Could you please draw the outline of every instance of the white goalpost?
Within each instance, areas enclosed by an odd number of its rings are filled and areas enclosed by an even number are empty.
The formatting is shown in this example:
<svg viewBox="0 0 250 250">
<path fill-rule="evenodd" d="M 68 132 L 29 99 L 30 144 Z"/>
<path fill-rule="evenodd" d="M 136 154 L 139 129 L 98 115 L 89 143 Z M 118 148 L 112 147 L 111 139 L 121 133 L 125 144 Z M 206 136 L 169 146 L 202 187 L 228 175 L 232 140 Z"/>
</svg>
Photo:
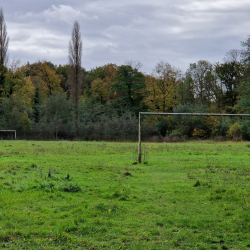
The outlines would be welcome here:
<svg viewBox="0 0 250 250">
<path fill-rule="evenodd" d="M 138 162 L 141 163 L 141 115 L 175 115 L 192 116 L 241 116 L 239 117 L 248 116 L 249 118 L 250 114 L 225 114 L 207 113 L 170 113 L 152 112 L 139 112 L 139 116 L 138 135 Z"/>
</svg>

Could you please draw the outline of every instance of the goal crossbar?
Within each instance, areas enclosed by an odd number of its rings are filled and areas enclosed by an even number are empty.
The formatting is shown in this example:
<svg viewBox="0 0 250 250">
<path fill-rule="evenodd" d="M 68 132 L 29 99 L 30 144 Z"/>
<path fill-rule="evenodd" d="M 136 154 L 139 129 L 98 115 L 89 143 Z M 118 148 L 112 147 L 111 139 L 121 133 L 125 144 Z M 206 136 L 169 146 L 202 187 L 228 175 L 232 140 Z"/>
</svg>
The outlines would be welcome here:
<svg viewBox="0 0 250 250">
<path fill-rule="evenodd" d="M 227 114 L 209 113 L 172 113 L 154 112 L 139 112 L 139 123 L 138 140 L 138 162 L 141 163 L 141 115 L 178 115 L 195 116 L 239 116 L 243 117 L 244 116 L 249 117 L 250 115 L 250 114 Z"/>
</svg>

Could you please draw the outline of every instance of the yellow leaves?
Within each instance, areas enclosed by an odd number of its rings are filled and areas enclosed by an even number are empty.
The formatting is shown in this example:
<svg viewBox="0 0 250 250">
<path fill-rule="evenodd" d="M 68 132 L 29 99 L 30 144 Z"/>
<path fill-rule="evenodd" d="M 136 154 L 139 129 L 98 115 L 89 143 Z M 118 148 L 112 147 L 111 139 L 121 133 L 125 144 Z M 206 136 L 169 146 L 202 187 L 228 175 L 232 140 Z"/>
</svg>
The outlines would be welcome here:
<svg viewBox="0 0 250 250">
<path fill-rule="evenodd" d="M 195 128 L 192 135 L 193 137 L 197 137 L 204 138 L 206 135 L 206 131 L 198 128 Z"/>
<path fill-rule="evenodd" d="M 54 70 L 50 69 L 46 62 L 39 62 L 35 64 L 34 69 L 31 70 L 33 75 L 31 78 L 32 82 L 39 90 L 39 92 L 40 98 L 44 99 L 45 98 L 49 95 L 51 95 L 53 91 L 61 91 L 62 89 L 60 85 L 61 81 L 57 75 L 56 74 Z"/>
<path fill-rule="evenodd" d="M 107 97 L 108 93 L 107 85 L 102 79 L 98 78 L 91 82 L 91 91 L 93 96 L 96 100 L 101 102 L 102 103 L 106 101 L 108 96 Z"/>
<path fill-rule="evenodd" d="M 171 75 L 166 74 L 164 77 L 160 76 L 161 77 L 147 76 L 146 79 L 146 87 L 147 93 L 146 104 L 149 105 L 150 109 L 153 111 L 160 111 L 164 112 L 168 110 L 171 107 L 175 106 L 177 103 L 176 97 L 175 99 L 177 89 L 178 81 Z"/>
<path fill-rule="evenodd" d="M 105 73 L 104 82 L 105 82 L 109 85 L 111 85 L 115 80 L 115 76 L 117 69 L 118 68 L 116 64 L 106 64 L 108 65 L 104 65 L 103 68 Z"/>
<path fill-rule="evenodd" d="M 206 117 L 205 120 L 205 124 L 211 132 L 212 135 L 213 133 L 213 136 L 216 132 L 216 128 L 218 127 L 219 123 L 219 119 L 218 117 L 210 116 L 208 117 Z"/>
<path fill-rule="evenodd" d="M 15 89 L 13 95 L 12 95 L 16 103 L 20 103 L 21 102 L 23 104 L 24 108 L 28 108 L 26 107 L 32 106 L 32 104 L 34 97 L 35 88 L 32 83 L 30 79 L 31 78 L 28 78 L 24 80 L 21 86 L 17 87 L 16 85 Z"/>
<path fill-rule="evenodd" d="M 239 123 L 236 122 L 236 123 L 230 125 L 228 130 L 227 132 L 227 136 L 231 138 L 236 141 L 240 141 L 242 137 L 242 128 Z"/>
</svg>

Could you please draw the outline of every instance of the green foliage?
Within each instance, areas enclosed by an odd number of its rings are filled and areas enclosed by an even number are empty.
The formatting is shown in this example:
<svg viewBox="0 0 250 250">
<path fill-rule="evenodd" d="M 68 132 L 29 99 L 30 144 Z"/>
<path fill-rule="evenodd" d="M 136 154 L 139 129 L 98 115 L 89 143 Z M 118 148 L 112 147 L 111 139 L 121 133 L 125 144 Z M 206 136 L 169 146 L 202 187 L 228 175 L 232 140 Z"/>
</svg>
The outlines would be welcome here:
<svg viewBox="0 0 250 250">
<path fill-rule="evenodd" d="M 136 69 L 134 69 L 128 65 L 121 65 L 118 69 L 115 75 L 115 82 L 112 86 L 111 90 L 114 95 L 114 99 L 112 101 L 114 107 L 118 109 L 120 113 L 125 113 L 123 112 L 130 111 L 132 112 L 137 115 L 139 111 L 144 111 L 148 108 L 143 102 L 145 86 L 146 87 L 144 79 L 144 75 Z"/>
<path fill-rule="evenodd" d="M 178 88 L 178 95 L 180 104 L 183 104 L 181 105 L 188 103 L 194 103 L 195 99 L 194 93 L 195 93 L 193 80 L 191 76 L 189 75 L 187 75 L 184 80 L 179 83 Z"/>
<path fill-rule="evenodd" d="M 241 140 L 242 136 L 242 128 L 240 124 L 236 122 L 237 123 L 232 124 L 229 126 L 229 130 L 227 132 L 227 136 L 233 139 L 234 140 L 239 141 L 237 140 Z"/>
<path fill-rule="evenodd" d="M 229 126 L 232 124 L 232 120 L 229 118 L 223 118 L 220 122 L 217 128 L 218 132 L 218 135 L 225 136 L 227 135 L 227 131 L 229 130 Z"/>
<path fill-rule="evenodd" d="M 31 128 L 31 122 L 28 116 L 27 112 L 24 112 L 24 113 L 21 119 L 22 127 L 23 132 L 25 133 L 30 132 Z"/>
<path fill-rule="evenodd" d="M 195 128 L 198 129 L 206 130 L 205 120 L 205 116 L 192 116 L 186 115 L 188 116 L 183 116 L 179 115 L 181 116 L 173 116 L 172 119 L 175 125 L 175 129 L 177 129 L 182 135 L 186 135 L 191 137 Z M 176 113 L 203 113 L 207 111 L 207 106 L 201 103 L 195 103 L 189 104 L 191 103 L 187 103 L 183 105 L 181 104 L 174 108 L 173 112 Z"/>
<path fill-rule="evenodd" d="M 55 71 L 59 79 L 61 80 L 60 85 L 64 92 L 67 92 L 65 93 L 69 94 L 69 86 L 67 85 L 68 73 L 68 65 L 62 65 L 60 64 L 56 69 L 56 71 Z"/>
<path fill-rule="evenodd" d="M 239 100 L 238 102 L 239 110 L 242 112 L 250 113 L 250 69 L 249 67 L 245 70 L 245 74 L 244 79 L 242 83 L 238 88 L 237 90 L 239 91 Z"/>
<path fill-rule="evenodd" d="M 7 70 L 7 66 L 6 68 L 3 64 L 0 63 L 0 98 L 2 97 L 5 92 L 5 82 Z"/>
<path fill-rule="evenodd" d="M 69 135 L 72 134 L 72 129 L 68 128 L 71 126 L 73 117 L 72 114 L 72 104 L 67 98 L 66 94 L 62 92 L 53 92 L 51 96 L 50 96 L 39 104 L 38 107 L 39 119 L 39 123 L 34 123 L 34 130 L 39 132 L 40 136 L 45 138 L 52 137 L 57 138 L 65 135 L 65 133 Z"/>
<path fill-rule="evenodd" d="M 156 123 L 156 127 L 158 131 L 160 134 L 160 135 L 164 136 L 166 135 L 169 124 L 166 118 L 162 117 L 159 122 Z"/>
<path fill-rule="evenodd" d="M 244 120 L 241 125 L 242 131 L 242 138 L 245 140 L 250 140 L 250 121 L 248 120 Z"/>
<path fill-rule="evenodd" d="M 237 98 L 238 94 L 237 87 L 239 86 L 242 76 L 243 76 L 244 68 L 242 64 L 237 62 L 227 62 L 223 64 L 217 64 L 216 67 L 216 73 L 220 80 L 222 89 L 226 87 L 226 91 L 222 93 L 223 106 L 229 106 L 233 107 L 237 102 Z"/>
<path fill-rule="evenodd" d="M 11 98 L 4 98 L 1 103 L 0 110 L 3 129 L 9 129 L 11 128 L 16 130 L 20 132 L 21 134 L 22 130 L 22 119 L 25 112 L 26 111 L 27 112 L 23 102 L 18 98 L 14 98 L 14 96 L 9 97 Z"/>
<path fill-rule="evenodd" d="M 83 123 L 85 124 L 89 122 L 100 122 L 102 118 L 102 115 L 106 116 L 108 119 L 112 117 L 112 115 L 115 115 L 113 109 L 112 111 L 112 107 L 109 105 L 104 106 L 103 104 L 96 102 L 92 99 L 85 99 L 81 98 L 79 102 L 78 108 L 79 108 L 78 112 L 79 120 Z"/>
<path fill-rule="evenodd" d="M 172 129 L 171 134 L 170 132 L 168 136 L 171 137 L 179 137 L 183 136 L 182 132 L 177 129 L 173 130 Z"/>
</svg>

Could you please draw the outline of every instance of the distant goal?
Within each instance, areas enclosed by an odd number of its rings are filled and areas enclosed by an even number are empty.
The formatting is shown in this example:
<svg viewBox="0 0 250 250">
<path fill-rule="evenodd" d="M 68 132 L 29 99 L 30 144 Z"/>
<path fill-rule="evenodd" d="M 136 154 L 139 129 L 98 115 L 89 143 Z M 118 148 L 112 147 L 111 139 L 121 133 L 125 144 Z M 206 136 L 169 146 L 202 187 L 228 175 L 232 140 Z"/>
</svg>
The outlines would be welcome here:
<svg viewBox="0 0 250 250">
<path fill-rule="evenodd" d="M 16 130 L 0 130 L 0 139 L 12 139 L 16 140 Z"/>
<path fill-rule="evenodd" d="M 250 114 L 225 114 L 207 113 L 170 113 L 152 112 L 139 112 L 139 122 L 138 139 L 138 162 L 141 163 L 141 115 L 171 115 L 188 116 L 241 116 L 239 117 L 248 116 L 249 118 Z"/>
</svg>

